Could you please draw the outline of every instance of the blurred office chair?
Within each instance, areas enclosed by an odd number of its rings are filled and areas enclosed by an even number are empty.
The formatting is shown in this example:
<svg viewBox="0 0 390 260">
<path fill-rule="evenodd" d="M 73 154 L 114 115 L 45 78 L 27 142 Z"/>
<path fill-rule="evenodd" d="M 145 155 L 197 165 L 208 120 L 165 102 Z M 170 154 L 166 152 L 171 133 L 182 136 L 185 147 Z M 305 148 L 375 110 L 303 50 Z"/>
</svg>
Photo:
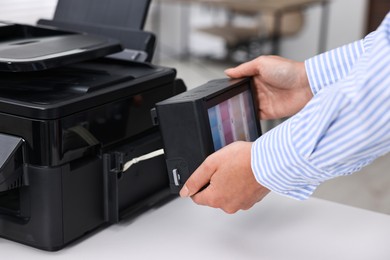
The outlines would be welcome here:
<svg viewBox="0 0 390 260">
<path fill-rule="evenodd" d="M 278 54 L 279 50 L 279 38 L 293 35 L 300 31 L 304 23 L 304 16 L 302 10 L 292 10 L 281 13 L 273 12 L 263 12 L 260 10 L 254 10 L 251 12 L 243 12 L 240 10 L 228 9 L 231 18 L 225 25 L 214 25 L 206 27 L 197 28 L 198 31 L 222 38 L 224 40 L 227 52 L 227 58 L 231 60 L 238 59 L 234 56 L 239 52 L 244 53 L 244 57 L 238 58 L 240 62 L 251 59 L 261 54 Z M 254 21 L 253 25 L 245 26 L 236 24 L 234 18 L 239 15 L 249 17 Z"/>
<path fill-rule="evenodd" d="M 156 39 L 153 34 L 142 30 L 146 20 L 151 0 L 58 0 L 54 16 L 52 20 L 42 19 L 38 21 L 38 24 L 45 25 L 54 26 L 61 29 L 81 32 L 85 32 L 117 39 L 126 50 L 119 55 L 113 55 L 117 58 L 120 58 L 141 61 L 151 61 L 154 53 Z"/>
<path fill-rule="evenodd" d="M 213 25 L 196 29 L 199 31 L 222 38 L 225 42 L 228 55 L 233 55 L 236 50 L 244 49 L 247 53 L 247 59 L 251 58 L 251 54 L 253 47 L 257 57 L 260 54 L 279 54 L 279 40 L 281 37 L 293 35 L 300 31 L 304 23 L 304 18 L 303 11 L 306 6 L 313 3 L 324 2 L 327 0 L 243 0 L 239 2 L 228 0 L 203 0 L 202 3 L 219 8 L 224 8 L 228 13 L 230 19 L 224 25 Z M 241 16 L 250 17 L 254 22 L 247 26 L 235 22 L 236 18 Z M 268 50 L 263 49 L 268 45 Z"/>
</svg>

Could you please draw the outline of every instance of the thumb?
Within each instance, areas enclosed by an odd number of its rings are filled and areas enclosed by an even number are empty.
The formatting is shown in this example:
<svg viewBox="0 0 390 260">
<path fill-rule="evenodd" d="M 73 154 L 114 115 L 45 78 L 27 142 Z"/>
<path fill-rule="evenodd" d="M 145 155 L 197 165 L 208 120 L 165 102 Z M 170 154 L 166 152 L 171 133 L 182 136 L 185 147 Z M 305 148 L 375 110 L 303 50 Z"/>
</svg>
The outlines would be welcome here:
<svg viewBox="0 0 390 260">
<path fill-rule="evenodd" d="M 248 77 L 253 76 L 258 74 L 257 61 L 257 59 L 250 61 L 242 64 L 234 68 L 232 68 L 225 70 L 225 73 L 228 77 L 233 78 L 237 78 Z"/>
<path fill-rule="evenodd" d="M 213 160 L 210 160 L 206 159 L 193 173 L 190 177 L 186 182 L 180 192 L 180 196 L 183 197 L 190 197 L 197 193 L 198 192 L 209 183 L 212 176 L 216 170 L 216 164 L 211 161 Z"/>
</svg>

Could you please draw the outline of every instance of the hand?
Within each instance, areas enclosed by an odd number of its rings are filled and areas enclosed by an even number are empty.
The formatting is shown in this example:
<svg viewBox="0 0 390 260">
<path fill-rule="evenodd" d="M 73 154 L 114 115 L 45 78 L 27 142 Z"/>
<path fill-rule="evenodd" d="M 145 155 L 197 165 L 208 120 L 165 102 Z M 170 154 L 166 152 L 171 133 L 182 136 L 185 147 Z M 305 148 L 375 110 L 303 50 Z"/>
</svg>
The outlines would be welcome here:
<svg viewBox="0 0 390 260">
<path fill-rule="evenodd" d="M 189 178 L 180 192 L 181 197 L 191 197 L 194 202 L 200 205 L 206 205 L 216 208 L 220 208 L 226 212 L 231 214 L 236 212 L 241 209 L 246 210 L 250 208 L 268 194 L 269 190 L 258 183 L 255 178 L 251 168 L 251 151 L 252 143 L 239 141 L 231 144 L 210 155 Z M 201 190 L 207 183 L 208 185 L 205 189 Z"/>
<path fill-rule="evenodd" d="M 313 95 L 309 85 L 306 72 L 305 67 L 303 62 L 297 62 L 277 56 L 260 56 L 260 57 L 231 69 L 224 71 L 230 78 L 254 77 L 254 82 L 257 94 L 257 100 L 259 104 L 260 116 L 261 119 L 276 119 L 294 115 L 298 112 L 306 105 Z"/>
</svg>

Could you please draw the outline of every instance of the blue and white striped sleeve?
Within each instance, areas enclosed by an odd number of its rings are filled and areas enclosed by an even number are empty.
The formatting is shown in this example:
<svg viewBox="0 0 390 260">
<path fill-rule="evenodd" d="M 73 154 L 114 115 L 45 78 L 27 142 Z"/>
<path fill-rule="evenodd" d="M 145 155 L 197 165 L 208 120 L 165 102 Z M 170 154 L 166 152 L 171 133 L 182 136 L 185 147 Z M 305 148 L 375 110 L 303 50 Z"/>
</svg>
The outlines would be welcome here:
<svg viewBox="0 0 390 260">
<path fill-rule="evenodd" d="M 315 95 L 323 88 L 333 84 L 347 76 L 350 72 L 363 53 L 371 48 L 373 38 L 375 37 L 375 32 L 372 32 L 363 39 L 340 47 L 315 56 L 305 61 L 305 66 L 308 78 L 313 94 Z"/>
<path fill-rule="evenodd" d="M 390 12 L 373 37 L 370 49 L 364 51 L 351 69 L 348 75 L 318 92 L 308 104 L 298 113 L 254 142 L 251 157 L 252 169 L 258 182 L 264 186 L 277 193 L 302 200 L 308 198 L 321 183 L 327 180 L 338 176 L 347 175 L 357 171 L 378 157 L 390 152 Z"/>
</svg>

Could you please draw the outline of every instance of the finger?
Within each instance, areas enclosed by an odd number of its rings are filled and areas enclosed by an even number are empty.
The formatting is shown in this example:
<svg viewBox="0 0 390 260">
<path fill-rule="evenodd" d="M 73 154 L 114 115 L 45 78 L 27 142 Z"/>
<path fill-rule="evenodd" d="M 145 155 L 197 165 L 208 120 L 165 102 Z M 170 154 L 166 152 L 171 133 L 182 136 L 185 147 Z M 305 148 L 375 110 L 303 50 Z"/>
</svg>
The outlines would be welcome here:
<svg viewBox="0 0 390 260">
<path fill-rule="evenodd" d="M 234 68 L 232 68 L 225 70 L 225 73 L 228 77 L 233 78 L 239 78 L 244 77 L 253 76 L 258 74 L 257 62 L 256 58 L 255 60 L 250 61 L 242 64 Z"/>
<path fill-rule="evenodd" d="M 189 197 L 193 195 L 199 191 L 210 182 L 211 177 L 214 173 L 216 170 L 216 163 L 209 159 L 211 157 L 208 157 L 193 173 L 184 185 L 180 192 L 180 196 L 183 197 Z"/>
<path fill-rule="evenodd" d="M 210 185 L 204 190 L 198 193 L 191 197 L 194 202 L 199 205 L 208 206 L 214 208 L 218 208 L 229 214 L 231 214 L 235 213 L 240 209 L 239 205 L 235 205 L 234 203 L 226 203 L 226 199 L 223 199 L 223 195 L 222 197 L 218 196 L 218 192 L 213 185 Z"/>
<path fill-rule="evenodd" d="M 215 208 L 218 208 L 215 197 L 215 190 L 214 190 L 212 185 L 209 185 L 208 187 L 201 191 L 197 193 L 191 197 L 194 202 L 199 205 L 207 206 Z"/>
</svg>

